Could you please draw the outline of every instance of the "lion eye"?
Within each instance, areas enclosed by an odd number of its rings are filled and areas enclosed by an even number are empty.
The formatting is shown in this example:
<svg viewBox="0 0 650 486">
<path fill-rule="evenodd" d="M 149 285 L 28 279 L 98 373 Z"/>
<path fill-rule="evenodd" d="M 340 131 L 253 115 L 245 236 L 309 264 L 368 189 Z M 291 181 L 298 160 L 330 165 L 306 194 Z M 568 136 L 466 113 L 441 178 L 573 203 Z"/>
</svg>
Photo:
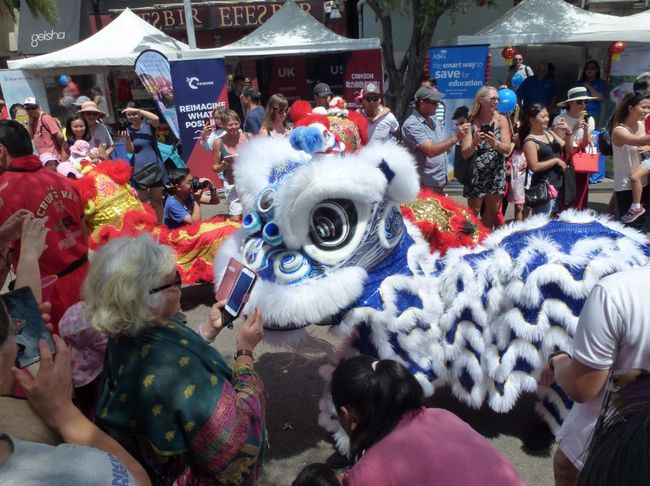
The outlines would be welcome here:
<svg viewBox="0 0 650 486">
<path fill-rule="evenodd" d="M 318 248 L 325 251 L 337 249 L 348 244 L 354 235 L 357 219 L 357 212 L 354 204 L 348 200 L 327 200 L 320 203 L 313 208 L 310 219 L 310 238 L 313 244 Z"/>
</svg>

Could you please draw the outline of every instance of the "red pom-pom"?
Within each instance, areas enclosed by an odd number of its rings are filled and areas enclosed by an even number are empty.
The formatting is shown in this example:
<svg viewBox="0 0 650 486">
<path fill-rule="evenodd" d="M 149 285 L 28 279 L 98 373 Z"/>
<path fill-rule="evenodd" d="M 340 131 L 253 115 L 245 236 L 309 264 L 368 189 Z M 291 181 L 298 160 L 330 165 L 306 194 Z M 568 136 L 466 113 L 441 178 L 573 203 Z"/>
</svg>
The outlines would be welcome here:
<svg viewBox="0 0 650 486">
<path fill-rule="evenodd" d="M 294 102 L 291 106 L 289 110 L 289 116 L 295 125 L 298 121 L 312 113 L 313 109 L 309 102 L 299 99 Z"/>
<path fill-rule="evenodd" d="M 367 118 L 360 113 L 356 111 L 349 111 L 348 118 L 358 127 L 362 142 L 363 145 L 366 145 L 368 142 L 368 122 Z"/>
</svg>

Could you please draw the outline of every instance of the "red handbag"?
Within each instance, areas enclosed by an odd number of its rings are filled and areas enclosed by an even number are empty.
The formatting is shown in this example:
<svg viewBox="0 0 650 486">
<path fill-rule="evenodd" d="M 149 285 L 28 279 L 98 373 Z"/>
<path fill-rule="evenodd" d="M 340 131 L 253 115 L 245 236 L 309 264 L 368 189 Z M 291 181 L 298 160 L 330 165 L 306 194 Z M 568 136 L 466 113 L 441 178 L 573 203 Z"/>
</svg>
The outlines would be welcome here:
<svg viewBox="0 0 650 486">
<path fill-rule="evenodd" d="M 572 157 L 571 162 L 575 169 L 576 173 L 594 173 L 598 172 L 599 159 L 599 155 L 597 154 L 582 152 L 575 152 Z"/>
</svg>

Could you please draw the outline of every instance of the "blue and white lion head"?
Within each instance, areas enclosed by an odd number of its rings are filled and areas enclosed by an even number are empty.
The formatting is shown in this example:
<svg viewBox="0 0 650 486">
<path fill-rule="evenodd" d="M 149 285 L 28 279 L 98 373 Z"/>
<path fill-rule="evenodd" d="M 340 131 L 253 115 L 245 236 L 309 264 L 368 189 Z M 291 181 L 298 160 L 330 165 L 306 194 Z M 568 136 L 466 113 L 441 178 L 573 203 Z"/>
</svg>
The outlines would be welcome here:
<svg viewBox="0 0 650 486">
<path fill-rule="evenodd" d="M 234 170 L 237 190 L 244 209 L 243 227 L 221 247 L 215 267 L 215 281 L 218 285 L 230 257 L 235 257 L 258 273 L 258 281 L 247 306 L 260 307 L 267 327 L 281 329 L 293 329 L 324 321 L 352 304 L 362 294 L 370 272 L 395 251 L 402 251 L 397 246 L 408 237 L 398 203 L 415 198 L 419 189 L 419 181 L 412 156 L 404 149 L 394 145 L 368 146 L 356 155 L 311 156 L 301 151 L 294 150 L 287 139 L 258 138 L 243 146 Z"/>
</svg>

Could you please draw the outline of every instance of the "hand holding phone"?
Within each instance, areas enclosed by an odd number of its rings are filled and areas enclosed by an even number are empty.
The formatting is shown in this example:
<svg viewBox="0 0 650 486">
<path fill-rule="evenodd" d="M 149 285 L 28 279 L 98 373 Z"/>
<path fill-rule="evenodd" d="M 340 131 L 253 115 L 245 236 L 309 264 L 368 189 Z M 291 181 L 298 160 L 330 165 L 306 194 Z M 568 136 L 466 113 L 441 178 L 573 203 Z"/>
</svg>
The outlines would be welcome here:
<svg viewBox="0 0 650 486">
<path fill-rule="evenodd" d="M 492 125 L 490 124 L 482 124 L 480 130 L 481 132 L 486 133 L 491 133 L 494 131 Z"/>
</svg>

